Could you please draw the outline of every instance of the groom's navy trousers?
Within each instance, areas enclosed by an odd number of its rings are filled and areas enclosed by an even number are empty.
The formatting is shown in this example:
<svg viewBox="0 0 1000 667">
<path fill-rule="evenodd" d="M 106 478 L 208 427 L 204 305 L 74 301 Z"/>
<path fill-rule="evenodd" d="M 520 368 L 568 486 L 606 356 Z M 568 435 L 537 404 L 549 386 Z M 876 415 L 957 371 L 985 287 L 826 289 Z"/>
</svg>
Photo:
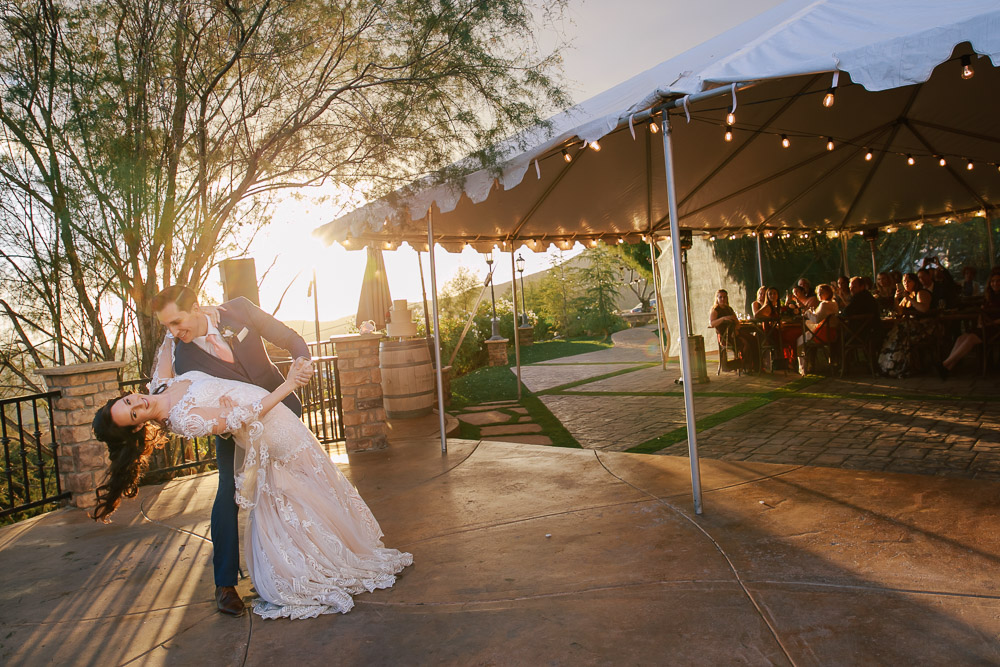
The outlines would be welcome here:
<svg viewBox="0 0 1000 667">
<path fill-rule="evenodd" d="M 220 360 L 193 343 L 175 342 L 174 367 L 177 374 L 197 370 L 216 377 L 251 383 L 272 392 L 285 380 L 268 356 L 264 344 L 264 339 L 291 353 L 293 358 L 303 357 L 310 358 L 308 347 L 302 337 L 243 297 L 224 303 L 220 315 L 219 328 L 233 352 L 234 362 L 230 363 Z M 213 566 L 216 586 L 236 586 L 238 578 L 239 560 L 238 506 L 235 501 L 235 486 L 234 471 L 235 443 L 231 438 L 218 436 L 216 440 L 216 447 L 219 484 L 211 515 L 211 534 L 213 546 Z M 301 403 L 294 393 L 282 400 L 296 415 L 301 416 Z"/>
</svg>

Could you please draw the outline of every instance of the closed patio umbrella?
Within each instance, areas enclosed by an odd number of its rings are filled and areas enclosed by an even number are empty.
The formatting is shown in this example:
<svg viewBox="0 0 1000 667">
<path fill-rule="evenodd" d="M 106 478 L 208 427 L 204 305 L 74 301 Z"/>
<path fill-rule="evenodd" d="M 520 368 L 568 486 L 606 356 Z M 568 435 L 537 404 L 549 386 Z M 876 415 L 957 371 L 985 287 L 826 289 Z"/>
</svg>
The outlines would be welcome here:
<svg viewBox="0 0 1000 667">
<path fill-rule="evenodd" d="M 386 276 L 382 251 L 368 245 L 367 250 L 368 256 L 360 296 L 356 319 L 357 326 L 368 320 L 374 320 L 377 330 L 384 330 L 386 325 L 386 315 L 392 304 L 391 298 Z"/>
</svg>

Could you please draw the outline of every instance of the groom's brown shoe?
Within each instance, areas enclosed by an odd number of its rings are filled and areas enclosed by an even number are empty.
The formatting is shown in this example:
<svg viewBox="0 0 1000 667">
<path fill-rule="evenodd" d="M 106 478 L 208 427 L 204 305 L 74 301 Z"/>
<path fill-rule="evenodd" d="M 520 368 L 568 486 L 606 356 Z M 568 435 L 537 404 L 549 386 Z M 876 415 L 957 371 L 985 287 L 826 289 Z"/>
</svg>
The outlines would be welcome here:
<svg viewBox="0 0 1000 667">
<path fill-rule="evenodd" d="M 219 611 L 226 614 L 239 617 L 244 613 L 245 606 L 240 596 L 234 587 L 230 586 L 216 586 L 215 597 Z"/>
</svg>

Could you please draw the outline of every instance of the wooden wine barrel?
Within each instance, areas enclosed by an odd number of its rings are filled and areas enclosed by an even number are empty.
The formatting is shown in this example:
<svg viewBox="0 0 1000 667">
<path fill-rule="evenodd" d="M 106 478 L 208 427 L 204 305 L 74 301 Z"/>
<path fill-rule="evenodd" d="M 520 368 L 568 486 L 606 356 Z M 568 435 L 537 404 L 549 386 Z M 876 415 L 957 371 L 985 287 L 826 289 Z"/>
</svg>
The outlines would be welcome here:
<svg viewBox="0 0 1000 667">
<path fill-rule="evenodd" d="M 380 345 L 380 362 L 384 407 L 388 419 L 402 419 L 420 417 L 431 413 L 435 400 L 435 378 L 426 340 L 422 338 L 398 341 L 383 340 Z"/>
</svg>

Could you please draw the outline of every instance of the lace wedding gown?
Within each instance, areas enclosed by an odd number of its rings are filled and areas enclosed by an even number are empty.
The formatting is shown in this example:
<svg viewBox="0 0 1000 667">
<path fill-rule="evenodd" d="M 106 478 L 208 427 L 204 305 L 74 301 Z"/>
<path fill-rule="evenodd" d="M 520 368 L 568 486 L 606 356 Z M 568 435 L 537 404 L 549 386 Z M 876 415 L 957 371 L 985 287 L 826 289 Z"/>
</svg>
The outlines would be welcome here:
<svg viewBox="0 0 1000 667">
<path fill-rule="evenodd" d="M 345 613 L 353 609 L 352 595 L 393 586 L 396 574 L 413 562 L 411 554 L 383 547 L 379 526 L 363 499 L 319 445 L 315 437 L 293 412 L 280 403 L 261 417 L 261 401 L 269 392 L 255 385 L 217 378 L 195 370 L 173 378 L 155 372 L 153 386 L 168 384 L 167 392 L 184 392 L 170 411 L 167 424 L 172 432 L 190 438 L 222 433 L 232 434 L 238 447 L 245 451 L 244 461 L 236 470 L 237 503 L 250 511 L 244 549 L 251 578 L 260 597 L 253 611 L 264 618 L 308 618 L 330 613 Z M 235 408 L 222 408 L 219 401 L 225 395 L 237 404 Z"/>
</svg>

